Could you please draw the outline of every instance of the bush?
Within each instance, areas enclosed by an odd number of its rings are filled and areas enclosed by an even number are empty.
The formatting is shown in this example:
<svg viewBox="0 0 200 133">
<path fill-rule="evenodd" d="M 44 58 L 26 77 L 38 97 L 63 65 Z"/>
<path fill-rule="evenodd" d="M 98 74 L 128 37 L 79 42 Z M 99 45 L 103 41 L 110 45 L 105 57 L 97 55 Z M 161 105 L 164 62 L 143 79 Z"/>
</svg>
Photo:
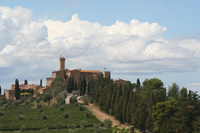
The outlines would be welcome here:
<svg viewBox="0 0 200 133">
<path fill-rule="evenodd" d="M 13 100 L 8 100 L 7 104 L 10 105 L 13 103 Z"/>
<path fill-rule="evenodd" d="M 105 119 L 104 122 L 104 126 L 109 129 L 113 128 L 112 127 L 112 121 L 109 119 Z"/>
<path fill-rule="evenodd" d="M 16 100 L 15 102 L 14 100 L 14 105 L 16 106 L 20 104 L 20 101 Z"/>
<path fill-rule="evenodd" d="M 65 118 L 65 119 L 69 117 L 68 113 L 67 112 L 62 114 L 63 118 Z"/>
<path fill-rule="evenodd" d="M 83 111 L 83 107 L 80 105 L 79 104 L 78 109 L 81 111 Z"/>
<path fill-rule="evenodd" d="M 22 125 L 20 129 L 21 131 L 25 131 L 26 130 L 26 126 L 24 125 Z"/>
<path fill-rule="evenodd" d="M 64 96 L 62 96 L 61 94 L 57 96 L 56 99 L 58 105 L 60 105 L 65 104 L 65 100 Z"/>
<path fill-rule="evenodd" d="M 77 103 L 77 96 L 71 96 L 70 99 L 70 103 Z"/>
<path fill-rule="evenodd" d="M 42 108 L 42 104 L 37 104 L 37 108 Z"/>
<path fill-rule="evenodd" d="M 39 99 L 41 98 L 37 98 L 36 101 L 38 103 L 40 103 L 41 100 Z"/>
<path fill-rule="evenodd" d="M 24 109 L 23 108 L 19 108 L 18 112 L 19 114 L 23 114 L 24 113 Z"/>
<path fill-rule="evenodd" d="M 85 112 L 85 116 L 89 118 L 93 116 L 92 115 L 91 112 Z"/>
<path fill-rule="evenodd" d="M 62 129 L 62 123 L 58 122 L 56 122 L 56 129 L 59 129 L 57 130 Z"/>
<path fill-rule="evenodd" d="M 43 108 L 41 108 L 40 107 L 39 112 L 43 112 Z"/>
<path fill-rule="evenodd" d="M 25 102 L 26 105 L 30 103 L 29 99 L 28 101 L 27 99 Z"/>
<path fill-rule="evenodd" d="M 42 113 L 41 118 L 43 120 L 49 119 L 48 118 L 48 116 L 44 113 Z"/>
<path fill-rule="evenodd" d="M 3 129 L 3 126 L 4 125 L 0 124 L 0 131 L 4 130 Z"/>
<path fill-rule="evenodd" d="M 46 102 L 52 99 L 52 96 L 48 93 L 47 93 L 43 95 L 43 102 Z"/>
<path fill-rule="evenodd" d="M 44 127 L 40 130 L 41 132 L 42 133 L 48 133 L 49 125 L 47 125 L 43 126 Z"/>
<path fill-rule="evenodd" d="M 94 132 L 97 133 L 101 133 L 102 131 L 100 127 L 102 125 L 100 123 L 98 124 L 93 124 Z"/>
<path fill-rule="evenodd" d="M 62 106 L 60 106 L 59 109 L 60 111 L 64 111 L 66 109 Z"/>
<path fill-rule="evenodd" d="M 78 91 L 73 90 L 72 93 L 72 95 L 78 96 L 79 95 L 79 91 L 77 90 Z"/>
<path fill-rule="evenodd" d="M 32 102 L 36 99 L 33 97 L 31 99 L 30 97 L 30 102 Z"/>
<path fill-rule="evenodd" d="M 24 120 L 24 116 L 23 115 L 19 115 L 18 119 L 19 121 Z"/>
<path fill-rule="evenodd" d="M 3 116 L 4 114 L 4 112 L 0 111 L 0 116 Z"/>
<path fill-rule="evenodd" d="M 87 122 L 85 120 L 81 120 L 80 123 L 80 125 L 81 129 L 85 129 L 87 125 Z"/>
</svg>

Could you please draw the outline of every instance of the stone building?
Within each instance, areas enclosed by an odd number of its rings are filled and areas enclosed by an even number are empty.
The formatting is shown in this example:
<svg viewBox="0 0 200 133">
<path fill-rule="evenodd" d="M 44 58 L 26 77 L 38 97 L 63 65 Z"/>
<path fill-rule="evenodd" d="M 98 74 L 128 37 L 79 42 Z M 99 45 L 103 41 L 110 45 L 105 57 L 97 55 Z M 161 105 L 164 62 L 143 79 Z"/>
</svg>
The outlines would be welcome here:
<svg viewBox="0 0 200 133">
<path fill-rule="evenodd" d="M 127 81 L 124 80 L 119 78 L 120 79 L 114 79 L 113 82 L 114 84 L 121 85 L 123 86 L 127 84 Z"/>
<path fill-rule="evenodd" d="M 33 85 L 28 85 L 20 84 L 19 87 L 21 92 L 28 92 L 32 91 L 33 92 L 33 96 L 32 94 L 31 97 L 35 97 L 39 94 L 44 94 L 48 92 L 48 88 L 45 88 L 39 85 L 31 84 Z M 15 84 L 13 84 L 12 83 L 11 88 L 12 89 L 6 90 L 6 94 L 5 95 L 6 99 L 15 99 Z M 23 97 L 25 96 L 20 96 Z"/>
<path fill-rule="evenodd" d="M 65 58 L 64 57 L 60 58 L 59 57 L 60 66 L 60 70 L 56 71 L 53 71 L 52 73 L 52 77 L 50 77 L 46 78 L 46 86 L 49 87 L 50 87 L 51 83 L 55 77 L 59 76 L 65 80 L 66 83 L 69 77 L 73 77 L 75 81 L 80 82 L 78 81 L 84 77 L 85 77 L 87 83 L 88 82 L 93 78 L 93 79 L 97 79 L 99 74 L 101 74 L 101 71 L 97 70 L 86 70 L 76 69 L 70 70 L 66 68 L 65 70 Z M 104 71 L 103 73 L 103 77 L 106 78 L 110 78 L 110 71 Z"/>
</svg>

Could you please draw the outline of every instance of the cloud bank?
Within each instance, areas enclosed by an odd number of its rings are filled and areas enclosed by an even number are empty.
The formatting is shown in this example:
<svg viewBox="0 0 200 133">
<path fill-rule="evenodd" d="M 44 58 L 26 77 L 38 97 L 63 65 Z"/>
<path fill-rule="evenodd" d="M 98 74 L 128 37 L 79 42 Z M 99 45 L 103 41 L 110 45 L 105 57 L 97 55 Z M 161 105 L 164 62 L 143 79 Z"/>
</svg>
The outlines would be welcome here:
<svg viewBox="0 0 200 133">
<path fill-rule="evenodd" d="M 200 67 L 200 42 L 199 38 L 179 38 L 168 40 L 162 37 L 165 32 L 166 32 L 167 28 L 155 23 L 141 22 L 134 19 L 127 23 L 118 20 L 113 25 L 107 26 L 102 25 L 98 22 L 94 23 L 80 19 L 77 14 L 73 15 L 70 21 L 64 22 L 52 20 L 41 21 L 39 20 L 32 20 L 32 12 L 28 9 L 20 7 L 16 7 L 12 9 L 8 7 L 0 7 L 0 63 L 1 77 L 26 78 L 38 79 L 42 76 L 50 76 L 51 71 L 58 68 L 58 58 L 61 53 L 66 59 L 66 67 L 71 68 L 98 69 L 103 70 L 104 67 L 116 74 L 147 74 L 171 72 L 179 72 L 197 71 Z"/>
</svg>

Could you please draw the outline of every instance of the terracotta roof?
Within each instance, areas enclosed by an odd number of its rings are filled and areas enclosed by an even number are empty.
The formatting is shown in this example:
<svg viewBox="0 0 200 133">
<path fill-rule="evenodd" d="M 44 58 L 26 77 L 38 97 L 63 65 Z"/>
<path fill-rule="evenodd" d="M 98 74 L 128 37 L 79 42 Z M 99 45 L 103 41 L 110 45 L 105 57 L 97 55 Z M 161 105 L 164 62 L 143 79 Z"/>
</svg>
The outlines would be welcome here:
<svg viewBox="0 0 200 133">
<path fill-rule="evenodd" d="M 72 70 L 66 70 L 66 72 L 78 71 L 82 73 L 101 73 L 101 71 L 95 70 L 83 70 L 79 69 L 76 69 Z"/>
<path fill-rule="evenodd" d="M 40 90 L 48 89 L 44 87 L 45 88 L 41 88 L 38 90 L 42 89 Z"/>
<path fill-rule="evenodd" d="M 52 77 L 48 77 L 45 79 L 52 79 Z"/>
<path fill-rule="evenodd" d="M 87 73 L 101 73 L 101 71 L 95 70 L 79 70 L 80 72 Z"/>
<path fill-rule="evenodd" d="M 119 81 L 125 81 L 125 80 L 118 78 L 120 79 L 113 79 L 114 82 Z"/>
<path fill-rule="evenodd" d="M 18 86 L 20 87 L 19 88 L 23 90 L 29 89 L 33 89 L 38 86 L 40 86 L 35 84 L 31 85 L 26 85 L 22 84 Z M 15 84 L 12 84 L 12 88 L 15 88 Z"/>
</svg>

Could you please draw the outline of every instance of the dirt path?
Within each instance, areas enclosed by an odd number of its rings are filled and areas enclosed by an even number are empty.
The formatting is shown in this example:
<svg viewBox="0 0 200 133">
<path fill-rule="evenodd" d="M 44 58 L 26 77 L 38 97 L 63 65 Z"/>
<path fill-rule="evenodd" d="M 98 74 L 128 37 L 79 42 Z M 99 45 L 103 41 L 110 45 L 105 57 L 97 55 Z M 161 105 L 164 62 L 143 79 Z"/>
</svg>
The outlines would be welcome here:
<svg viewBox="0 0 200 133">
<path fill-rule="evenodd" d="M 127 127 L 127 126 L 123 124 L 119 124 L 121 123 L 112 116 L 105 113 L 101 111 L 99 107 L 93 104 L 89 104 L 91 105 L 84 105 L 84 107 L 85 107 L 95 115 L 97 119 L 98 119 L 102 122 L 104 122 L 105 119 L 110 119 L 112 122 L 113 123 L 112 126 L 119 125 L 121 125 L 123 127 Z"/>
</svg>

